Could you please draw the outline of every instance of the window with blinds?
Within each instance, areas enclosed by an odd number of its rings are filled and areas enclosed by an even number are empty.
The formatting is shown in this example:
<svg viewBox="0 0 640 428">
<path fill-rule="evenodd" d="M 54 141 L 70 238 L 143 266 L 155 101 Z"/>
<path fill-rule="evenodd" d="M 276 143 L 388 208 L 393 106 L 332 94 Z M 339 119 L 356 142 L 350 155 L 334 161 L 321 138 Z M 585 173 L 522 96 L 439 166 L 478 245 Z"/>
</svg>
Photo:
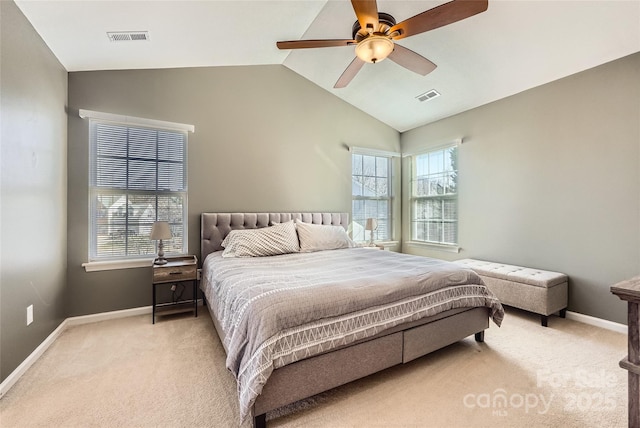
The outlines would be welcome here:
<svg viewBox="0 0 640 428">
<path fill-rule="evenodd" d="M 92 119 L 90 123 L 90 172 L 89 177 L 90 199 L 90 260 L 94 261 L 148 257 L 156 254 L 156 242 L 149 239 L 152 226 L 155 221 L 169 221 L 173 237 L 169 240 L 163 241 L 165 254 L 182 254 L 187 252 L 187 178 L 186 157 L 187 131 L 158 129 L 152 127 L 115 123 Z"/>
<path fill-rule="evenodd" d="M 430 243 L 450 245 L 457 245 L 458 233 L 457 164 L 457 147 L 453 146 L 414 156 L 412 162 L 412 240 Z"/>
<path fill-rule="evenodd" d="M 391 185 L 391 156 L 372 155 L 360 153 L 353 153 L 352 158 L 352 235 L 353 241 L 369 241 L 371 232 L 375 241 L 384 241 L 391 240 L 391 208 L 392 204 Z M 377 228 L 373 232 L 365 230 L 367 218 L 377 218 Z"/>
</svg>

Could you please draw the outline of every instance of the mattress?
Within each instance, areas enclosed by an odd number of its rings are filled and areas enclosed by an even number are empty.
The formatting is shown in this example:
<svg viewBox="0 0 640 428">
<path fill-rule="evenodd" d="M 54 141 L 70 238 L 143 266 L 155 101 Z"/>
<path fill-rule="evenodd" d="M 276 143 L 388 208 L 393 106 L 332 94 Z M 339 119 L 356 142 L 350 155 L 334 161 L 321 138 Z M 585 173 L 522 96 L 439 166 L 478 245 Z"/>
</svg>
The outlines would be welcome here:
<svg viewBox="0 0 640 428">
<path fill-rule="evenodd" d="M 488 307 L 494 322 L 500 326 L 504 313 L 501 305 L 474 271 L 445 261 L 397 253 L 359 248 L 312 252 L 265 257 L 241 258 L 222 258 L 220 252 L 211 253 L 204 262 L 201 287 L 222 331 L 221 338 L 227 354 L 226 366 L 237 378 L 241 416 L 245 418 L 273 370 L 296 361 L 326 352 L 375 335 L 395 326 L 457 308 Z"/>
</svg>

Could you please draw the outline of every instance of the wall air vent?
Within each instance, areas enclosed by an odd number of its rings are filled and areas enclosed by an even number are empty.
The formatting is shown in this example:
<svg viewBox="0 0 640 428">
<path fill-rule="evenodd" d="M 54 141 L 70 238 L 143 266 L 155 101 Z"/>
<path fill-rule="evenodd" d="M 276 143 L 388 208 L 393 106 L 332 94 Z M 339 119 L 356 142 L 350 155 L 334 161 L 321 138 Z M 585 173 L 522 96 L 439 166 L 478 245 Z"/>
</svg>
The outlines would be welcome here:
<svg viewBox="0 0 640 428">
<path fill-rule="evenodd" d="M 417 99 L 421 102 L 427 101 L 435 98 L 440 96 L 442 94 L 438 93 L 435 89 L 432 89 L 422 94 L 417 96 L 416 99 Z"/>
<path fill-rule="evenodd" d="M 127 41 L 145 41 L 149 40 L 149 36 L 148 31 L 123 31 L 121 32 L 107 32 L 110 41 L 114 42 Z"/>
</svg>

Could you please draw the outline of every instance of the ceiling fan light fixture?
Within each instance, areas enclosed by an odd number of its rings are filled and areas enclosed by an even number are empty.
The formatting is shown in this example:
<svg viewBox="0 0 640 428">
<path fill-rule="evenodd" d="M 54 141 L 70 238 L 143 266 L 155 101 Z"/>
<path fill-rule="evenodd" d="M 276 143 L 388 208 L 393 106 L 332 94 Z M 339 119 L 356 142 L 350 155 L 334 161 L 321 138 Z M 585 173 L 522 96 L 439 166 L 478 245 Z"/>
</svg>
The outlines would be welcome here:
<svg viewBox="0 0 640 428">
<path fill-rule="evenodd" d="M 388 57 L 397 64 L 424 77 L 438 66 L 419 54 L 399 44 L 395 46 L 395 41 L 426 32 L 460 21 L 487 10 L 489 0 L 468 0 L 450 1 L 417 14 L 399 23 L 390 14 L 378 11 L 377 0 L 351 0 L 351 4 L 357 18 L 352 27 L 352 39 L 344 39 L 280 41 L 275 44 L 280 49 L 298 49 L 356 45 L 355 50 L 356 56 L 342 74 L 334 86 L 335 89 L 346 87 L 365 63 L 375 63 L 383 60 Z"/>
<path fill-rule="evenodd" d="M 384 60 L 394 50 L 394 44 L 392 40 L 386 36 L 374 34 L 359 42 L 355 49 L 356 56 L 365 62 L 374 63 Z"/>
</svg>

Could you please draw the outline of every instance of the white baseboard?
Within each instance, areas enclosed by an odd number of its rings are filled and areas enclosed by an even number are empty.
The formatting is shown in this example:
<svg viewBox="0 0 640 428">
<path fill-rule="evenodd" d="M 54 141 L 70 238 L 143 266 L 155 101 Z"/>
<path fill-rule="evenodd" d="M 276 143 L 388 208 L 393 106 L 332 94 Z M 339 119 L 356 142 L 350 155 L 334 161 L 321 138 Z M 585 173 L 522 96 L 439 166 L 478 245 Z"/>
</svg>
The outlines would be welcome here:
<svg viewBox="0 0 640 428">
<path fill-rule="evenodd" d="M 567 311 L 566 318 L 609 330 L 625 334 L 628 334 L 628 326 L 623 324 L 618 323 L 590 316 L 575 312 Z"/>
<path fill-rule="evenodd" d="M 152 306 L 145 306 L 136 308 L 107 312 L 67 318 L 65 321 L 68 326 L 80 325 L 114 319 L 140 315 L 150 314 L 152 311 Z"/>
<path fill-rule="evenodd" d="M 152 314 L 152 306 L 145 306 L 143 307 L 133 308 L 129 309 L 114 311 L 100 313 L 81 316 L 71 317 L 65 320 L 68 326 L 72 326 L 85 324 L 133 316 Z M 203 305 L 203 299 L 198 299 L 197 303 L 198 307 Z"/>
</svg>

